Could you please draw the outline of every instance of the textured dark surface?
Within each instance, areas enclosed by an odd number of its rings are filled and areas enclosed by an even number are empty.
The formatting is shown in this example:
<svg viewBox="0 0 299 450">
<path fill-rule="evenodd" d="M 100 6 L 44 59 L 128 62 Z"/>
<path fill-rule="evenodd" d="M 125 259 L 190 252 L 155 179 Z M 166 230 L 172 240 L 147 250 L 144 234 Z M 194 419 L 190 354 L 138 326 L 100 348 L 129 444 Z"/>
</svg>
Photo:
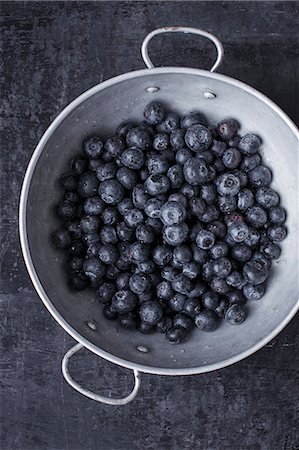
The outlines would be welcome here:
<svg viewBox="0 0 299 450">
<path fill-rule="evenodd" d="M 134 402 L 124 407 L 115 407 L 98 404 L 75 393 L 63 380 L 60 370 L 61 357 L 74 342 L 51 317 L 39 300 L 27 275 L 20 252 L 17 230 L 17 211 L 20 188 L 26 166 L 38 141 L 50 122 L 66 104 L 92 85 L 121 73 L 141 68 L 140 45 L 144 36 L 154 28 L 165 25 L 183 25 L 196 26 L 214 32 L 223 42 L 226 53 L 221 72 L 242 80 L 262 91 L 282 107 L 295 122 L 299 120 L 298 97 L 298 2 L 80 2 L 1 2 L 2 83 L 1 186 L 1 379 L 1 449 L 140 450 L 146 449 L 257 450 L 299 450 L 298 391 L 298 341 L 296 337 L 296 319 L 273 341 L 255 355 L 231 367 L 206 375 L 174 378 L 143 375 L 141 392 Z M 158 64 L 187 65 L 209 68 L 214 59 L 213 46 L 196 37 L 168 35 L 153 42 L 151 49 L 153 60 Z M 131 373 L 86 353 L 77 357 L 72 367 L 75 376 L 92 389 L 121 396 L 131 385 Z"/>
</svg>

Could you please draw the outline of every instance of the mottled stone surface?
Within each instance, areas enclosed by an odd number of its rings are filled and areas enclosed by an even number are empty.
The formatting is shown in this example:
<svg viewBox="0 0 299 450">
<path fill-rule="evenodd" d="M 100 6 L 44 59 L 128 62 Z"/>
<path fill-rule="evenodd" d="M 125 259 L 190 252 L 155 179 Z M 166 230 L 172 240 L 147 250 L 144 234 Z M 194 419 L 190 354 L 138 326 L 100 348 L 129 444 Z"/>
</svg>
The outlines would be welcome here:
<svg viewBox="0 0 299 450">
<path fill-rule="evenodd" d="M 299 450 L 298 421 L 298 338 L 295 333 L 299 318 L 294 319 L 278 337 L 255 355 L 231 367 L 206 375 L 173 378 L 143 375 L 141 392 L 134 402 L 124 407 L 114 407 L 98 404 L 75 393 L 63 380 L 60 370 L 61 358 L 73 342 L 52 318 L 38 299 L 26 272 L 19 247 L 17 213 L 20 188 L 26 166 L 39 139 L 51 121 L 65 105 L 88 88 L 115 75 L 144 67 L 140 55 L 140 44 L 146 33 L 159 26 L 168 25 L 197 26 L 215 33 L 223 42 L 226 54 L 221 72 L 244 81 L 262 91 L 282 107 L 295 122 L 299 120 L 298 97 L 298 2 L 68 2 L 0 2 L 2 51 L 1 92 L 1 252 L 1 449 L 100 450 L 173 450 L 195 449 L 208 450 Z M 151 46 L 152 59 L 158 64 L 186 65 L 209 68 L 214 59 L 213 46 L 196 37 L 169 35 L 154 41 Z M 109 394 L 122 395 L 131 385 L 131 373 L 87 353 L 76 357 L 72 367 L 75 376 L 89 387 Z"/>
</svg>

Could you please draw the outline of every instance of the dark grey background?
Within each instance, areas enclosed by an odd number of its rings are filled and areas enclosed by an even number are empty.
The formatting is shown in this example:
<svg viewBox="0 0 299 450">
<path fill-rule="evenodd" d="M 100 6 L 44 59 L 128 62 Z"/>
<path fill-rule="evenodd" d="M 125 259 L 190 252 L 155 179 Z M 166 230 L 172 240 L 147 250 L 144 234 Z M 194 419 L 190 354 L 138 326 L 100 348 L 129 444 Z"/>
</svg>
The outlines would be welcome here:
<svg viewBox="0 0 299 450">
<path fill-rule="evenodd" d="M 273 99 L 297 122 L 299 118 L 298 99 L 298 2 L 1 2 L 2 81 L 1 190 L 1 255 L 2 265 L 1 288 L 1 390 L 1 449 L 140 450 L 144 449 L 259 450 L 298 450 L 298 346 L 296 338 L 296 319 L 273 341 L 255 355 L 231 367 L 206 375 L 173 378 L 143 375 L 141 392 L 134 402 L 124 407 L 115 407 L 98 404 L 74 392 L 63 380 L 60 370 L 61 358 L 73 342 L 51 317 L 39 300 L 25 270 L 18 242 L 17 209 L 21 184 L 26 166 L 39 139 L 57 113 L 79 94 L 101 81 L 122 73 L 144 67 L 140 55 L 140 44 L 147 33 L 157 27 L 167 25 L 187 25 L 203 28 L 216 34 L 223 42 L 226 54 L 221 72 L 249 83 Z M 156 39 L 150 48 L 156 64 L 187 65 L 209 69 L 216 55 L 213 45 L 197 37 L 169 35 Z M 72 367 L 75 376 L 87 386 L 104 393 L 119 395 L 129 391 L 132 381 L 131 373 L 86 353 L 77 357 Z"/>
</svg>

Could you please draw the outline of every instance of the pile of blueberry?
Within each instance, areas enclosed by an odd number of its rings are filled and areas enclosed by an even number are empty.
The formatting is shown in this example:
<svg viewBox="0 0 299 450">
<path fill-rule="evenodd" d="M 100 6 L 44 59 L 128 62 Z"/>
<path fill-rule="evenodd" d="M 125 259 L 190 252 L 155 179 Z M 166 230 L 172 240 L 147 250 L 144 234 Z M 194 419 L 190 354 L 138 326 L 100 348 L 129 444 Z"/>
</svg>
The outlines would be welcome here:
<svg viewBox="0 0 299 450">
<path fill-rule="evenodd" d="M 89 286 L 96 290 L 96 299 L 103 304 L 103 316 L 110 320 L 118 320 L 121 326 L 147 333 L 156 330 L 164 334 L 171 343 L 181 343 L 195 326 L 204 331 L 213 331 L 222 317 L 230 324 L 242 324 L 246 315 L 245 302 L 262 298 L 272 261 L 280 256 L 279 242 L 286 237 L 285 212 L 279 205 L 279 195 L 269 187 L 272 176 L 270 170 L 262 164 L 259 149 L 262 141 L 255 134 L 237 135 L 238 125 L 234 119 L 223 120 L 214 128 L 209 127 L 204 117 L 198 112 L 190 113 L 181 118 L 174 112 L 166 112 L 161 104 L 152 101 L 144 110 L 144 121 L 138 124 L 128 122 L 120 125 L 115 134 L 104 142 L 96 135 L 85 139 L 82 146 L 83 154 L 74 158 L 70 164 L 71 172 L 60 177 L 60 183 L 65 192 L 63 201 L 57 206 L 57 214 L 65 223 L 54 234 L 54 245 L 65 250 L 68 256 L 66 267 L 70 286 L 76 290 L 82 290 Z"/>
</svg>

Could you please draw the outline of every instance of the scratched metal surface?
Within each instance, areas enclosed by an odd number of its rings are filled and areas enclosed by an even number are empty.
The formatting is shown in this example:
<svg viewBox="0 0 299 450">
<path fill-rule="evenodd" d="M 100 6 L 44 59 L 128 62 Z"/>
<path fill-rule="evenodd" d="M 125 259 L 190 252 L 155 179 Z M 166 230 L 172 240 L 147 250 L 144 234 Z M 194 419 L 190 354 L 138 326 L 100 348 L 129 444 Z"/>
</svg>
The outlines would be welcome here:
<svg viewBox="0 0 299 450">
<path fill-rule="evenodd" d="M 1 82 L 2 99 L 0 104 L 2 121 L 1 138 L 1 297 L 1 449 L 114 450 L 173 449 L 230 450 L 299 450 L 298 394 L 299 378 L 297 316 L 278 337 L 255 355 L 231 367 L 206 375 L 173 378 L 144 375 L 141 393 L 134 402 L 124 407 L 113 407 L 97 404 L 80 396 L 64 383 L 60 371 L 61 358 L 73 342 L 51 317 L 42 305 L 32 287 L 21 258 L 17 230 L 17 211 L 19 192 L 25 168 L 36 144 L 49 123 L 68 102 L 99 81 L 121 73 L 143 67 L 139 54 L 140 43 L 147 32 L 162 25 L 176 25 L 197 26 L 215 33 L 223 41 L 226 53 L 221 72 L 242 80 L 262 91 L 282 107 L 294 121 L 299 122 L 297 78 L 298 74 L 298 2 L 139 2 L 1 2 L 2 77 Z M 160 64 L 185 65 L 208 68 L 213 62 L 213 48 L 195 37 L 165 36 L 151 45 L 153 60 Z M 93 390 L 105 386 L 102 393 L 120 395 L 131 387 L 131 373 L 86 353 L 78 356 L 72 365 L 73 375 Z"/>
</svg>

